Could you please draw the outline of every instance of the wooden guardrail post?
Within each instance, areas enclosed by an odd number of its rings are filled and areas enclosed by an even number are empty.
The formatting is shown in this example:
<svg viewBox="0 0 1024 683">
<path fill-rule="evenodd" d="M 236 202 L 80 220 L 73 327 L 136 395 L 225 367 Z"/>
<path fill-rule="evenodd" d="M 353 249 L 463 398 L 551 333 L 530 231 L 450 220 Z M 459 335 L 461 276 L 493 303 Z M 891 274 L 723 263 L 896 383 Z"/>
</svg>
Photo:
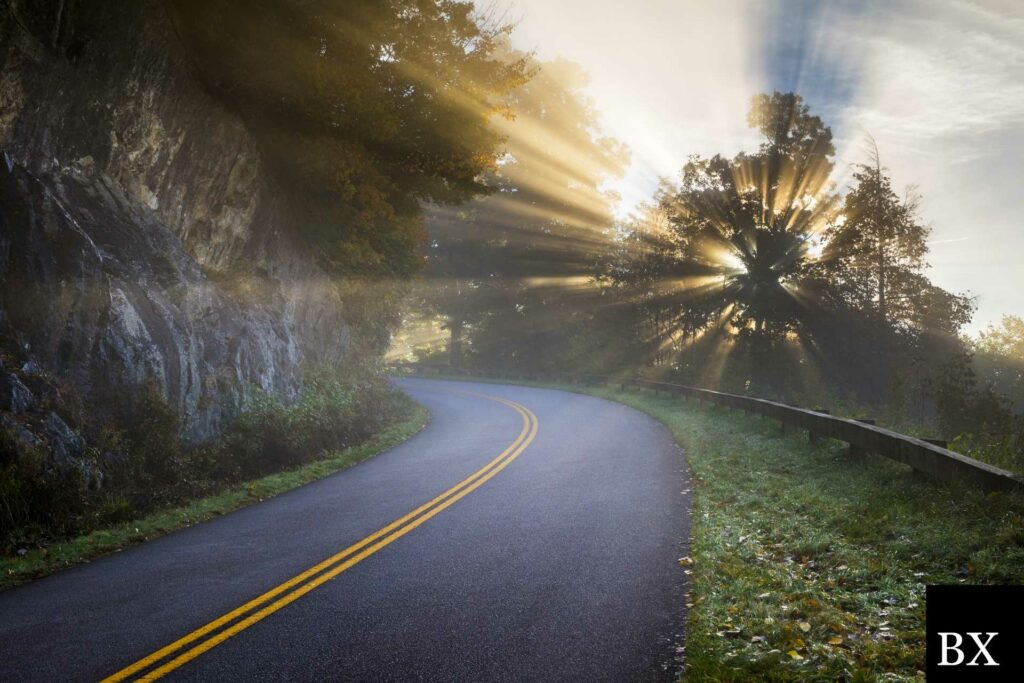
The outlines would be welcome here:
<svg viewBox="0 0 1024 683">
<path fill-rule="evenodd" d="M 819 442 L 821 438 L 819 434 L 812 428 L 808 430 L 808 437 L 810 442 L 814 443 Z M 829 409 L 819 407 L 815 409 L 815 412 L 825 415 L 829 415 L 831 414 Z"/>
<path fill-rule="evenodd" d="M 780 425 L 780 430 L 783 434 L 787 433 L 787 413 L 780 413 L 779 417 L 778 417 Z"/>
<path fill-rule="evenodd" d="M 921 470 L 913 467 L 912 472 L 912 478 L 919 481 L 932 481 L 933 478 Z M 925 442 L 945 449 L 948 448 L 948 440 L 937 438 L 922 438 L 921 440 Z"/>
<path fill-rule="evenodd" d="M 854 443 L 850 443 L 848 449 L 848 455 L 855 463 L 865 463 L 867 452 L 862 448 Z M 872 425 L 876 425 L 876 420 L 869 418 L 855 418 L 855 421 L 865 424 Z"/>
</svg>

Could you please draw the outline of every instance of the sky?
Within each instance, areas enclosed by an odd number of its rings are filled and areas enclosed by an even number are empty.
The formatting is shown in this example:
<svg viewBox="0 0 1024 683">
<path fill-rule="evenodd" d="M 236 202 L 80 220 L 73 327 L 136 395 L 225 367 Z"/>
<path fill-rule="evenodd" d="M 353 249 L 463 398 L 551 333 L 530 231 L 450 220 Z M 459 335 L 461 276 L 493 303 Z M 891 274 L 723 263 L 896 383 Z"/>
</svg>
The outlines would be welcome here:
<svg viewBox="0 0 1024 683">
<path fill-rule="evenodd" d="M 509 0 L 509 17 L 516 22 L 513 43 L 545 60 L 560 56 L 575 61 L 591 74 L 589 93 L 601 113 L 604 132 L 625 142 L 632 150 L 632 163 L 625 177 L 613 186 L 623 197 L 622 213 L 651 197 L 660 177 L 675 177 L 690 154 L 730 154 L 757 147 L 757 135 L 745 125 L 750 97 L 759 92 L 796 91 L 833 128 L 837 151 L 837 181 L 847 188 L 852 165 L 866 160 L 871 136 L 898 189 L 915 187 L 922 198 L 921 217 L 932 228 L 929 276 L 941 287 L 978 297 L 978 310 L 970 331 L 982 329 L 1006 313 L 1024 317 L 1024 0 L 652 0 Z"/>
</svg>

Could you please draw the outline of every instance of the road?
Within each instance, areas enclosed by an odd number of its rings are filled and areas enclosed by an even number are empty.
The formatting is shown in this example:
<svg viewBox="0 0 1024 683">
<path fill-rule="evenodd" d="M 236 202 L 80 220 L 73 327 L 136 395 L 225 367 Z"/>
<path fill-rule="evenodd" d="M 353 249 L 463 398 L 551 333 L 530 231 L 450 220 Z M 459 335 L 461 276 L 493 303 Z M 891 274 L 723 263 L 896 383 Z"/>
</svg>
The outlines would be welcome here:
<svg viewBox="0 0 1024 683">
<path fill-rule="evenodd" d="M 684 458 L 663 426 L 628 407 L 590 397 L 538 388 L 405 378 L 398 383 L 430 412 L 429 426 L 404 444 L 342 472 L 264 502 L 0 594 L 0 679 L 16 681 L 148 680 L 233 681 L 269 680 L 450 681 L 655 681 L 675 678 L 683 626 L 686 577 L 676 559 L 688 553 L 688 488 Z"/>
</svg>

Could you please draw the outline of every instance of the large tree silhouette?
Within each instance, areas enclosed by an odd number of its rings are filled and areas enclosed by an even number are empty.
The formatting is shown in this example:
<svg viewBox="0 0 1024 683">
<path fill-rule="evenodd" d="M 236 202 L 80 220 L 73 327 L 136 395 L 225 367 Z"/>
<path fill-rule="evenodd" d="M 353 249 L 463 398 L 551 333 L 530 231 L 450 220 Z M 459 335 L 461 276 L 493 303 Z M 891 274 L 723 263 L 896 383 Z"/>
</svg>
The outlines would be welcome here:
<svg viewBox="0 0 1024 683">
<path fill-rule="evenodd" d="M 663 187 L 655 201 L 666 224 L 663 229 L 645 236 L 647 251 L 637 262 L 622 270 L 619 280 L 627 284 L 637 276 L 652 286 L 656 304 L 662 301 L 687 335 L 714 326 L 727 326 L 737 334 L 775 337 L 797 326 L 817 288 L 810 250 L 812 240 L 824 230 L 838 207 L 830 183 L 833 150 L 831 131 L 818 117 L 811 115 L 799 95 L 777 93 L 753 98 L 748 121 L 765 136 L 758 152 L 733 157 L 692 158 L 683 168 L 678 185 Z"/>
</svg>

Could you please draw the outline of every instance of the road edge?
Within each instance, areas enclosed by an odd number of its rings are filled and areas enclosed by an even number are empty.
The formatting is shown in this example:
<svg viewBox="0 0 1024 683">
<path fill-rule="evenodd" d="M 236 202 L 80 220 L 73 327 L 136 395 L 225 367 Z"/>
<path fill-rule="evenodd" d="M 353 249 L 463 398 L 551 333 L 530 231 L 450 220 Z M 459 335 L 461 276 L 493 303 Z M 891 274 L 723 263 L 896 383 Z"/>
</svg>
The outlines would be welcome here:
<svg viewBox="0 0 1024 683">
<path fill-rule="evenodd" d="M 224 491 L 117 525 L 95 530 L 43 549 L 31 549 L 24 556 L 0 558 L 0 593 L 10 589 L 92 560 L 256 504 L 335 474 L 395 447 L 416 435 L 429 424 L 429 413 L 423 406 L 406 395 L 410 402 L 410 414 L 362 444 L 338 451 L 293 469 L 285 470 L 232 486 Z"/>
</svg>

